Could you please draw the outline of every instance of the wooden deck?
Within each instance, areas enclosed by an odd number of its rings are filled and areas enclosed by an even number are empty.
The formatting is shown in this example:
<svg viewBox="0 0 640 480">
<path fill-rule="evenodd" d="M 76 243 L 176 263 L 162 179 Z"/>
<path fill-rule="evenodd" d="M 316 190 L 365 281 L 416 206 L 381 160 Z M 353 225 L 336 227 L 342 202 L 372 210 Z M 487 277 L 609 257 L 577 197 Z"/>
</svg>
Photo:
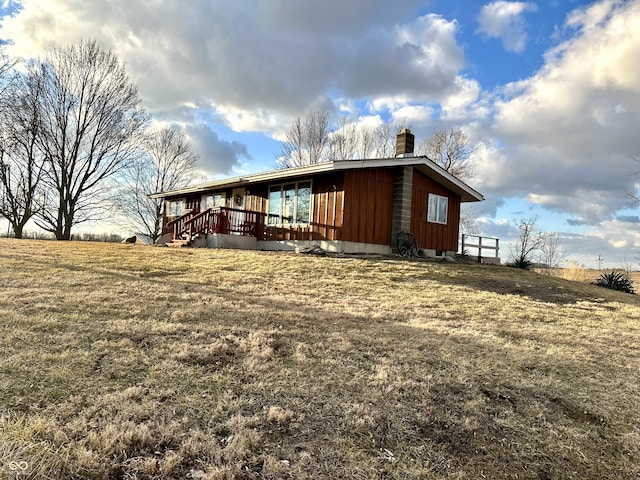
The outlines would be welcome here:
<svg viewBox="0 0 640 480">
<path fill-rule="evenodd" d="M 295 225 L 268 224 L 269 215 L 262 212 L 224 207 L 214 207 L 198 213 L 189 212 L 168 222 L 165 226 L 164 233 L 171 233 L 173 240 L 190 240 L 201 234 L 225 234 L 255 237 L 258 241 L 309 240 L 341 239 L 343 229 L 328 225 L 315 223 Z"/>
</svg>

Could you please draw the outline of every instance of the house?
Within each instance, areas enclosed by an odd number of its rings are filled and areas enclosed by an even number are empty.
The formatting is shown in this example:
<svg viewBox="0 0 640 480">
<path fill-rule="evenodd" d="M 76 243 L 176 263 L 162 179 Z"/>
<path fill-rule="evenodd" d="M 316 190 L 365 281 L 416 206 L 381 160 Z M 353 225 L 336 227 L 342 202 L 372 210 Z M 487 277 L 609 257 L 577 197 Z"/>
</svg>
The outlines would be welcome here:
<svg viewBox="0 0 640 480">
<path fill-rule="evenodd" d="M 451 255 L 457 252 L 461 203 L 485 200 L 481 194 L 425 157 L 413 155 L 414 135 L 404 128 L 397 137 L 396 158 L 333 161 L 295 168 L 283 169 L 210 182 L 186 188 L 154 194 L 153 198 L 164 198 L 163 234 L 169 234 L 175 241 L 198 242 L 201 246 L 274 250 L 295 250 L 306 246 L 317 245 L 328 251 L 348 253 L 373 253 L 388 254 L 397 250 L 399 232 L 407 231 L 415 235 L 418 246 L 432 256 Z"/>
</svg>

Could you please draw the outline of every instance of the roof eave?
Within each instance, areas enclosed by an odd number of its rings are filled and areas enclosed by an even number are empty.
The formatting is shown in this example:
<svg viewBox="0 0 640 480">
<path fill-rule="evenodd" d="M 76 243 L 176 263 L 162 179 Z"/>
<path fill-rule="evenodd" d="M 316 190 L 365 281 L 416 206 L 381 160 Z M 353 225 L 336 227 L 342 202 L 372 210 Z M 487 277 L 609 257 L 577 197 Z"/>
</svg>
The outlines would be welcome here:
<svg viewBox="0 0 640 480">
<path fill-rule="evenodd" d="M 347 170 L 361 168 L 392 167 L 403 166 L 416 166 L 461 197 L 461 202 L 472 202 L 483 201 L 484 197 L 478 192 L 424 156 L 413 156 L 409 157 L 356 160 L 339 160 L 292 168 L 276 170 L 210 182 L 190 187 L 164 192 L 159 192 L 148 196 L 152 198 L 164 198 L 171 197 L 221 188 L 233 188 L 247 186 L 251 184 L 340 170 Z"/>
</svg>

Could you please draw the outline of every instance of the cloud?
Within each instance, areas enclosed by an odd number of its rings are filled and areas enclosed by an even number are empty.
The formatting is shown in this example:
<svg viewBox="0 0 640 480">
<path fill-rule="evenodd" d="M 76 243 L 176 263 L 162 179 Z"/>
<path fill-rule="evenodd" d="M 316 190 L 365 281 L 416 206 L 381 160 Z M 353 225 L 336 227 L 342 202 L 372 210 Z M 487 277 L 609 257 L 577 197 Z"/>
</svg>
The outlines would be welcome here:
<svg viewBox="0 0 640 480">
<path fill-rule="evenodd" d="M 617 221 L 634 224 L 639 224 L 640 222 L 640 216 L 636 215 L 618 215 L 616 218 Z"/>
<path fill-rule="evenodd" d="M 607 243 L 612 247 L 625 253 L 633 251 L 637 254 L 637 249 L 640 248 L 640 231 L 637 227 L 637 221 L 631 222 L 617 219 L 604 222 L 598 230 L 586 233 L 586 237 L 592 239 L 599 239 Z"/>
<path fill-rule="evenodd" d="M 239 166 L 241 158 L 250 158 L 246 145 L 239 142 L 232 141 L 232 142 L 221 140 L 216 133 L 207 125 L 203 123 L 199 124 L 188 124 L 182 128 L 191 141 L 194 147 L 200 154 L 199 164 L 204 171 L 209 174 L 224 173 L 228 173 L 233 169 Z"/>
<path fill-rule="evenodd" d="M 522 2 L 497 1 L 483 6 L 478 19 L 479 25 L 478 32 L 483 33 L 492 38 L 500 38 L 505 49 L 512 52 L 521 53 L 525 49 L 528 38 L 526 30 L 526 24 L 523 18 L 525 12 L 534 12 L 538 9 L 534 3 Z"/>
<path fill-rule="evenodd" d="M 504 86 L 491 100 L 491 123 L 476 124 L 474 136 L 485 139 L 486 148 L 474 154 L 477 176 L 477 188 L 487 196 L 527 198 L 531 202 L 552 210 L 577 216 L 580 222 L 593 225 L 608 219 L 627 204 L 626 192 L 634 190 L 636 178 L 630 175 L 636 167 L 630 156 L 640 151 L 640 137 L 637 133 L 637 126 L 640 122 L 640 37 L 636 34 L 640 29 L 640 2 L 603 2 L 610 10 L 598 15 L 599 21 L 591 21 L 573 37 L 547 53 L 545 65 L 531 78 Z"/>
<path fill-rule="evenodd" d="M 270 133 L 300 114 L 309 104 L 329 91 L 346 98 L 363 99 L 406 94 L 416 101 L 436 101 L 443 93 L 454 91 L 457 75 L 464 66 L 464 53 L 456 41 L 457 24 L 438 15 L 413 16 L 423 1 L 405 0 L 390 2 L 358 0 L 301 1 L 265 0 L 257 3 L 192 0 L 186 9 L 182 0 L 88 2 L 84 0 L 33 0 L 22 2 L 22 9 L 16 14 L 1 21 L 0 36 L 13 39 L 13 53 L 29 57 L 42 51 L 54 40 L 63 45 L 75 42 L 82 37 L 95 37 L 103 46 L 113 49 L 126 63 L 131 76 L 138 84 L 145 106 L 153 112 L 171 110 L 191 101 L 206 106 L 236 130 L 261 129 Z"/>
</svg>

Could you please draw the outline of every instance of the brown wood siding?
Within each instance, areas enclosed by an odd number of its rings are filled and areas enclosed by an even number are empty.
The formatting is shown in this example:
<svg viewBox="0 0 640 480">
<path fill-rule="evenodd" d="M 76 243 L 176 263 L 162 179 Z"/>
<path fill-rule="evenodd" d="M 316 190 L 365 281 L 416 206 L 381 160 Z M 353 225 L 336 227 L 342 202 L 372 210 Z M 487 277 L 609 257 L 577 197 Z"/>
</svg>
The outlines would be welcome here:
<svg viewBox="0 0 640 480">
<path fill-rule="evenodd" d="M 185 208 L 185 209 L 190 210 L 194 213 L 199 213 L 201 210 L 200 206 L 201 200 L 201 195 L 199 194 L 191 194 L 186 197 Z"/>
<path fill-rule="evenodd" d="M 337 240 L 341 239 L 342 233 L 342 203 L 344 184 L 344 174 L 341 172 L 334 173 L 318 176 L 313 179 L 312 194 L 311 231 L 313 240 Z"/>
<path fill-rule="evenodd" d="M 414 169 L 412 195 L 411 232 L 415 235 L 420 248 L 448 251 L 458 251 L 458 245 L 460 208 L 460 197 L 447 189 L 416 169 Z M 427 222 L 427 206 L 429 193 L 447 197 L 449 200 L 447 220 L 447 225 Z"/>
<path fill-rule="evenodd" d="M 259 185 L 253 185 L 247 188 L 247 191 L 245 199 L 245 209 L 247 210 L 260 212 L 265 213 L 267 212 L 268 186 L 263 184 Z"/>
<path fill-rule="evenodd" d="M 391 245 L 391 235 L 395 174 L 394 169 L 386 168 L 373 169 L 351 170 L 345 171 L 344 194 L 344 217 L 343 240 L 347 241 L 386 245 Z"/>
</svg>

